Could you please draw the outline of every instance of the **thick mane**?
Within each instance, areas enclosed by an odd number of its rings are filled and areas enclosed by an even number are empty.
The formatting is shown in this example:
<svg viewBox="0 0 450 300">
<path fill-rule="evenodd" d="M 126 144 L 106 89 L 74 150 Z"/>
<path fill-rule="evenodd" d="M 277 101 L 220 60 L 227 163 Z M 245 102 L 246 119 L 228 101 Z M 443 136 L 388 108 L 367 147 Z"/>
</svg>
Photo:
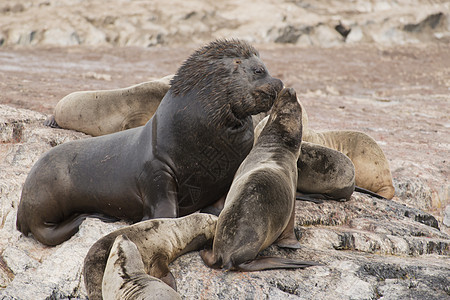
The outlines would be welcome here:
<svg viewBox="0 0 450 300">
<path fill-rule="evenodd" d="M 212 84 L 222 84 L 217 81 L 229 77 L 230 67 L 224 67 L 221 60 L 227 58 L 234 58 L 247 59 L 254 55 L 259 56 L 258 51 L 247 42 L 235 39 L 228 40 L 223 39 L 221 40 L 216 40 L 195 51 L 182 65 L 178 70 L 171 82 L 171 91 L 175 96 L 184 95 L 195 88 L 200 92 Z"/>
</svg>

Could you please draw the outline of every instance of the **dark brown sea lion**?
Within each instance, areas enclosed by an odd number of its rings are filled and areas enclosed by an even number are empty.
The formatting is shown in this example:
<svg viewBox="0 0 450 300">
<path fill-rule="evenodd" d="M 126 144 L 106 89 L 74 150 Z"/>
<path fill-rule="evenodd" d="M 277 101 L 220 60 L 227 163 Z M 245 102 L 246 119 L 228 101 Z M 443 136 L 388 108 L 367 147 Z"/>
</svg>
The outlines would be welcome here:
<svg viewBox="0 0 450 300">
<path fill-rule="evenodd" d="M 300 154 L 301 136 L 301 109 L 294 90 L 285 88 L 281 92 L 274 104 L 271 114 L 254 147 L 237 171 L 229 192 L 225 201 L 225 206 L 219 217 L 213 243 L 212 250 L 201 250 L 201 257 L 209 267 L 251 271 L 278 268 L 302 268 L 318 264 L 311 262 L 307 262 L 276 257 L 261 257 L 256 259 L 258 253 L 273 243 L 283 247 L 296 248 L 300 246 L 294 234 L 295 210 L 295 197 L 297 182 L 297 160 Z"/>
<path fill-rule="evenodd" d="M 93 91 L 84 91 L 74 92 L 61 99 L 57 104 L 54 111 L 54 115 L 48 118 L 43 125 L 75 130 L 94 136 L 99 136 L 145 125 L 155 112 L 170 87 L 169 83 L 173 76 L 172 74 L 161 79 L 145 82 L 121 89 Z"/>
<path fill-rule="evenodd" d="M 118 300 L 158 300 L 162 299 L 173 300 L 177 299 L 181 300 L 181 296 L 172 288 L 158 278 L 148 275 L 145 271 L 144 263 L 136 245 L 124 235 L 120 235 L 115 240 L 109 255 L 106 266 L 101 287 L 102 293 L 102 298 L 105 300 L 111 299 Z"/>
<path fill-rule="evenodd" d="M 68 239 L 77 231 L 81 222 L 89 215 L 105 215 L 134 222 L 155 218 L 184 216 L 214 203 L 227 194 L 237 168 L 250 151 L 253 144 L 253 128 L 251 115 L 269 110 L 283 85 L 281 81 L 270 76 L 257 51 L 247 43 L 239 40 L 217 40 L 195 51 L 182 65 L 171 82 L 171 86 L 154 115 L 145 126 L 127 130 L 108 135 L 70 142 L 57 146 L 42 156 L 30 171 L 23 188 L 17 216 L 17 228 L 26 235 L 31 232 L 37 240 L 48 245 L 56 245 Z"/>
<path fill-rule="evenodd" d="M 119 229 L 103 237 L 95 243 L 90 249 L 85 259 L 83 272 L 85 285 L 90 300 L 102 299 L 102 280 L 105 285 L 104 276 L 118 275 L 116 274 L 103 274 L 108 270 L 105 270 L 112 246 L 117 237 L 121 235 L 126 235 L 129 240 L 135 244 L 142 258 L 145 273 L 153 277 L 159 278 L 176 289 L 176 282 L 169 270 L 168 265 L 178 257 L 190 251 L 201 249 L 208 242 L 212 241 L 217 223 L 217 217 L 213 215 L 207 214 L 196 213 L 181 218 L 171 219 L 157 219 L 144 221 L 136 224 Z"/>
</svg>

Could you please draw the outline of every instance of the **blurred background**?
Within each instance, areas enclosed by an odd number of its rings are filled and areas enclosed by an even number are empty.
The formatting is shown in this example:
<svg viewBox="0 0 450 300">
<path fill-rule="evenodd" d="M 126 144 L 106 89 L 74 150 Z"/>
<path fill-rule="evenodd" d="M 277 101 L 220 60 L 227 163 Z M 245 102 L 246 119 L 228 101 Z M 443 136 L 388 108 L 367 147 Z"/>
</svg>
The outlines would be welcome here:
<svg viewBox="0 0 450 300">
<path fill-rule="evenodd" d="M 292 44 L 304 46 L 315 45 L 327 47 L 343 44 L 375 43 L 389 45 L 427 43 L 437 43 L 448 44 L 450 40 L 450 2 L 443 0 L 281 0 L 244 1 L 234 0 L 207 1 L 193 0 L 142 1 L 116 0 L 107 1 L 103 0 L 84 1 L 80 0 L 8 0 L 0 2 L 0 45 L 56 45 L 60 46 L 79 45 L 142 46 L 201 44 L 220 37 L 241 37 L 253 43 L 271 43 Z"/>
</svg>

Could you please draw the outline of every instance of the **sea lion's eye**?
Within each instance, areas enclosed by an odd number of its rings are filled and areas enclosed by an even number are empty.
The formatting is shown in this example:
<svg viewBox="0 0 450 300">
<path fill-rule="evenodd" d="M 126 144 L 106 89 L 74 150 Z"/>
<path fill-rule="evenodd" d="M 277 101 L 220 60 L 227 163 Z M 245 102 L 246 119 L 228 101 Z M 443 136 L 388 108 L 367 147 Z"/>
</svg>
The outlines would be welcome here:
<svg viewBox="0 0 450 300">
<path fill-rule="evenodd" d="M 265 73 L 265 70 L 262 68 L 254 68 L 253 70 L 254 74 L 256 74 L 260 75 Z"/>
</svg>

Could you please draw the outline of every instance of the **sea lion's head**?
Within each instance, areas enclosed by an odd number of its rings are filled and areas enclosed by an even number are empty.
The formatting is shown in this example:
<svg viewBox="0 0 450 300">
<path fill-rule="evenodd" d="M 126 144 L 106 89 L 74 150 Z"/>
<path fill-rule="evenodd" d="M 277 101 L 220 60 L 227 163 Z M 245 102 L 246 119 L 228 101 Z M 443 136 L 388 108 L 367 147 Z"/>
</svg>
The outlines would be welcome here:
<svg viewBox="0 0 450 300">
<path fill-rule="evenodd" d="M 252 115 L 269 110 L 277 96 L 284 86 L 281 80 L 271 77 L 266 67 L 260 58 L 257 50 L 246 42 L 232 39 L 234 40 L 216 40 L 194 52 L 183 64 L 179 69 L 171 82 L 171 91 L 174 96 L 183 95 L 190 93 L 196 93 L 196 101 L 200 101 L 209 115 L 209 121 L 211 125 L 238 127 Z"/>
<path fill-rule="evenodd" d="M 302 136 L 302 109 L 300 104 L 297 100 L 296 91 L 292 88 L 284 88 L 278 95 L 273 105 L 269 118 L 256 143 L 264 141 L 267 142 L 280 142 L 287 146 L 292 150 L 299 153 Z"/>
</svg>

